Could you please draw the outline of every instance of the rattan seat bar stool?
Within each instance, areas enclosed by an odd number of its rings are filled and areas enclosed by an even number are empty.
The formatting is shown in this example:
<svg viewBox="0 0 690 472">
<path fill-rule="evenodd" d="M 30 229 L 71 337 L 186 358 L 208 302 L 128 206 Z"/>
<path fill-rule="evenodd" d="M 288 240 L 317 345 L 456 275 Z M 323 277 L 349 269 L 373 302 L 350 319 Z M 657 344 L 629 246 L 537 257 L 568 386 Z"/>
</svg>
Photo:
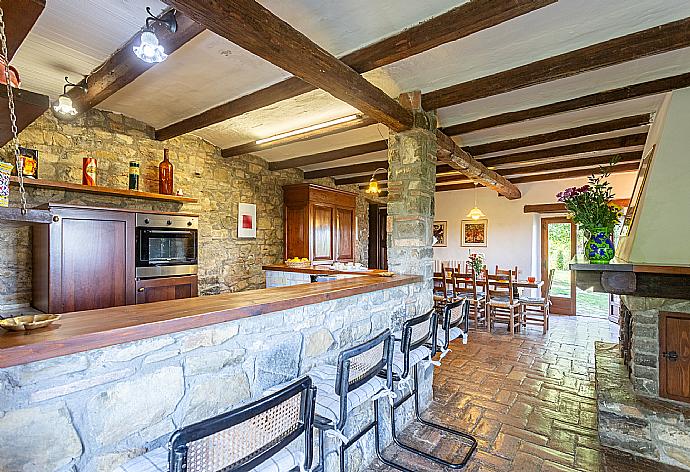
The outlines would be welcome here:
<svg viewBox="0 0 690 472">
<path fill-rule="evenodd" d="M 338 441 L 339 471 L 344 472 L 346 451 L 368 432 L 374 429 L 376 454 L 381 457 L 379 438 L 378 399 L 385 397 L 392 402 L 393 398 L 391 368 L 393 344 L 393 338 L 389 329 L 369 341 L 343 351 L 339 354 L 337 366 L 320 366 L 307 372 L 317 389 L 315 409 L 316 413 L 314 426 L 319 430 L 319 466 L 314 470 L 323 471 L 325 466 L 325 438 L 330 437 Z M 349 438 L 343 434 L 351 410 L 371 400 L 374 406 L 374 419 Z M 383 379 L 377 375 L 383 371 L 389 372 L 388 376 Z"/>
<path fill-rule="evenodd" d="M 305 376 L 255 401 L 231 411 L 180 429 L 173 433 L 167 446 L 155 449 L 120 466 L 113 472 L 295 472 L 311 469 L 313 460 L 313 431 L 316 391 L 310 378 Z"/>
<path fill-rule="evenodd" d="M 407 451 L 421 456 L 442 466 L 456 469 L 460 469 L 465 467 L 477 447 L 477 442 L 475 438 L 466 432 L 453 429 L 425 419 L 421 415 L 419 408 L 419 384 L 418 365 L 425 361 L 432 365 L 439 364 L 430 360 L 435 353 L 426 346 L 431 340 L 435 340 L 437 335 L 436 312 L 431 310 L 425 314 L 404 322 L 401 332 L 397 333 L 392 365 L 393 375 L 393 382 L 398 382 L 399 389 L 408 391 L 390 405 L 390 409 L 393 440 L 398 446 Z M 416 420 L 425 426 L 439 430 L 459 438 L 468 445 L 468 450 L 459 462 L 450 462 L 404 443 L 399 438 L 396 426 L 395 411 L 411 398 L 414 398 L 413 407 Z M 411 471 L 407 467 L 389 460 L 382 460 L 384 463 L 403 471 Z M 412 374 L 412 386 L 409 378 Z M 436 346 L 432 343 L 434 351 Z"/>
<path fill-rule="evenodd" d="M 462 337 L 463 344 L 467 344 L 469 328 L 469 302 L 465 299 L 462 299 L 446 304 L 443 308 L 439 322 L 440 329 L 438 329 L 435 337 L 436 341 L 436 346 L 440 348 L 440 361 L 451 351 L 449 347 L 451 341 Z"/>
</svg>

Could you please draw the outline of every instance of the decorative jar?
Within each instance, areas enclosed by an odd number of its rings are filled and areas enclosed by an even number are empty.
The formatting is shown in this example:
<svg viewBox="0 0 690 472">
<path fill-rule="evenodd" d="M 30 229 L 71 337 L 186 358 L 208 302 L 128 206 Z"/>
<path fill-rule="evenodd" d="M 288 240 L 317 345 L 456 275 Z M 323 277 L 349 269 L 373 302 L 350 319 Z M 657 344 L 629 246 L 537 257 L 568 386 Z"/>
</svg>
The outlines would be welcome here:
<svg viewBox="0 0 690 472">
<path fill-rule="evenodd" d="M 607 228 L 598 227 L 592 230 L 586 243 L 584 252 L 590 263 L 597 264 L 608 264 L 615 255 L 615 249 L 614 244 L 611 238 L 611 231 Z"/>
</svg>

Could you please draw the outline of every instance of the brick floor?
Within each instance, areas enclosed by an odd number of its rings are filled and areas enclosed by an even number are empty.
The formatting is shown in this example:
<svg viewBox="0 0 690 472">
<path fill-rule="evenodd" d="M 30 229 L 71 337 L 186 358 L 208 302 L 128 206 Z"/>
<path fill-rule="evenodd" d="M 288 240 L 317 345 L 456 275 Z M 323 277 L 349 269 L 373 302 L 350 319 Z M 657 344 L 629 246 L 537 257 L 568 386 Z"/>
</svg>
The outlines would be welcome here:
<svg viewBox="0 0 690 472">
<path fill-rule="evenodd" d="M 456 342 L 451 346 L 453 350 L 436 370 L 434 383 L 435 401 L 425 415 L 470 432 L 479 439 L 479 447 L 465 471 L 486 471 L 618 471 L 653 470 L 626 458 L 607 460 L 601 450 L 597 435 L 597 419 L 594 382 L 594 341 L 616 341 L 618 334 L 617 326 L 605 320 L 596 318 L 553 316 L 550 331 L 544 336 L 539 328 L 529 327 L 526 333 L 511 337 L 500 325 L 492 333 L 472 331 L 467 345 Z M 422 427 L 413 427 L 405 431 L 405 437 L 419 440 L 431 450 L 450 457 L 459 449 L 457 441 L 448 440 Z M 442 470 L 432 464 L 426 463 L 392 445 L 386 452 L 387 456 L 402 461 L 417 470 Z M 390 470 L 377 462 L 370 466 L 369 471 Z"/>
</svg>

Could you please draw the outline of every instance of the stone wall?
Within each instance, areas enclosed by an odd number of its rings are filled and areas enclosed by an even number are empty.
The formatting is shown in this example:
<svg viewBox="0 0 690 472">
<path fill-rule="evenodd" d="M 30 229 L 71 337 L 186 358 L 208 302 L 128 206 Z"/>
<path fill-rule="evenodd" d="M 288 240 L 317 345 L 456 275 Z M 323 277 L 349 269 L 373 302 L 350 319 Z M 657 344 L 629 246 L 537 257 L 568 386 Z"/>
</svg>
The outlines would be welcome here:
<svg viewBox="0 0 690 472">
<path fill-rule="evenodd" d="M 164 444 L 176 428 L 216 415 L 260 395 L 268 388 L 295 378 L 322 363 L 335 364 L 340 351 L 372 337 L 387 328 L 395 328 L 392 320 L 409 318 L 430 308 L 419 303 L 424 284 L 413 284 L 191 330 L 0 370 L 0 443 L 6 445 L 0 457 L 0 470 L 15 471 L 100 472 L 109 471 L 129 458 Z M 348 454 L 349 472 L 358 470 L 373 459 L 373 431 Z M 371 404 L 367 403 L 353 413 L 348 433 L 371 417 Z M 430 400 L 432 367 L 423 374 L 425 403 Z M 334 470 L 335 457 L 329 455 L 327 470 Z M 409 404 L 404 414 L 410 419 Z"/>
<path fill-rule="evenodd" d="M 658 397 L 659 393 L 659 311 L 665 311 L 690 313 L 690 301 L 684 300 L 622 296 L 622 301 L 630 311 L 632 316 L 631 379 L 636 392 L 640 395 L 652 397 Z"/>
<path fill-rule="evenodd" d="M 199 200 L 199 204 L 180 204 L 28 188 L 28 201 L 30 206 L 51 202 L 98 206 L 193 212 L 200 214 L 199 267 L 200 294 L 210 294 L 263 287 L 264 280 L 261 265 L 280 262 L 283 257 L 283 214 L 282 185 L 302 182 L 302 172 L 298 170 L 269 171 L 265 160 L 249 155 L 229 159 L 221 158 L 219 149 L 193 135 L 185 135 L 163 142 L 153 139 L 153 129 L 138 121 L 115 113 L 92 110 L 70 123 L 61 122 L 48 112 L 20 133 L 21 145 L 40 151 L 39 176 L 44 179 L 81 183 L 82 157 L 96 157 L 98 164 L 98 185 L 127 189 L 129 160 L 137 160 L 141 166 L 140 190 L 158 192 L 157 170 L 165 148 L 169 148 L 175 175 L 175 188 Z M 29 227 L 0 227 L 0 311 L 28 304 L 31 298 L 31 232 Z M 237 215 L 239 202 L 257 204 L 257 239 L 237 239 Z M 360 262 L 367 263 L 367 204 L 361 196 L 358 200 L 358 237 L 356 253 Z M 10 204 L 17 206 L 18 194 L 14 186 Z M 9 147 L 4 147 L 0 155 L 9 161 Z M 333 179 L 323 179 L 322 183 L 333 186 Z"/>
</svg>

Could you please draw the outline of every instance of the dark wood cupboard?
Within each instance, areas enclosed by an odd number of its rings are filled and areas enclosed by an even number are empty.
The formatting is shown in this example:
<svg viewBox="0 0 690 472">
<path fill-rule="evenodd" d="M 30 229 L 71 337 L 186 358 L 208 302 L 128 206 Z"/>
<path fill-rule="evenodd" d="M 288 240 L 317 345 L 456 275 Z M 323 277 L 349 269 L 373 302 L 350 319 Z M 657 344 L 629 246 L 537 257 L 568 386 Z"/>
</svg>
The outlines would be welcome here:
<svg viewBox="0 0 690 472">
<path fill-rule="evenodd" d="M 53 220 L 51 224 L 33 226 L 33 297 L 32 304 L 36 309 L 48 313 L 62 313 L 96 309 L 197 296 L 197 276 L 137 280 L 135 273 L 135 236 L 136 212 L 126 210 L 80 207 L 69 205 L 52 204 L 41 207 L 50 210 Z"/>
<path fill-rule="evenodd" d="M 285 218 L 285 258 L 305 257 L 316 263 L 345 262 L 353 262 L 355 258 L 356 194 L 313 184 L 297 184 L 283 187 L 284 192 Z"/>
<path fill-rule="evenodd" d="M 690 314 L 673 312 L 659 312 L 659 368 L 659 392 L 661 397 L 690 403 Z"/>
</svg>

